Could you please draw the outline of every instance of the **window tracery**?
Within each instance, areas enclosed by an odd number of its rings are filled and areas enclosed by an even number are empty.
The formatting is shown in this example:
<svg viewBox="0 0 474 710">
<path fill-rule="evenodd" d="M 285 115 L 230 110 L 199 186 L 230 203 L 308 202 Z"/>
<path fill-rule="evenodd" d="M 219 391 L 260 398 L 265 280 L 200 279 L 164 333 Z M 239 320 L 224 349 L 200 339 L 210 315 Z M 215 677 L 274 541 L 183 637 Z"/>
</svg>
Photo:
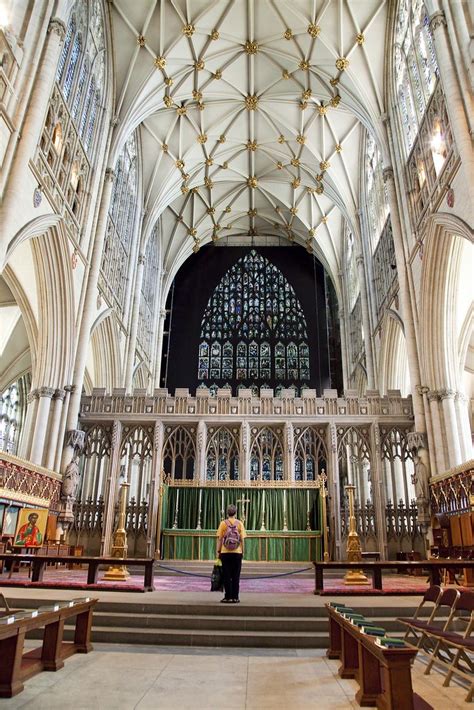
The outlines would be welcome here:
<svg viewBox="0 0 474 710">
<path fill-rule="evenodd" d="M 366 148 L 366 198 L 370 245 L 371 252 L 374 252 L 387 220 L 389 209 L 386 190 L 383 179 L 383 166 L 381 153 L 372 135 L 367 133 Z"/>
<path fill-rule="evenodd" d="M 327 470 L 327 453 L 324 438 L 325 432 L 323 428 L 319 430 L 314 427 L 304 427 L 303 429 L 295 428 L 294 459 L 295 481 L 314 481 L 317 475 L 323 469 Z"/>
<path fill-rule="evenodd" d="M 284 464 L 282 436 L 282 430 L 269 427 L 264 427 L 260 428 L 254 427 L 251 431 L 250 472 L 250 480 L 270 481 L 284 479 Z"/>
<path fill-rule="evenodd" d="M 148 242 L 144 259 L 145 259 L 140 301 L 139 310 L 139 322 L 137 335 L 140 346 L 147 355 L 151 357 L 151 352 L 156 305 L 156 301 L 159 273 L 159 245 L 156 225 Z"/>
<path fill-rule="evenodd" d="M 212 428 L 208 428 L 208 440 L 206 452 L 206 476 L 207 480 L 216 480 L 223 481 L 239 479 L 239 449 L 238 430 L 235 428 L 231 429 L 227 427 L 220 427 L 216 429 Z"/>
<path fill-rule="evenodd" d="M 301 306 L 292 287 L 280 271 L 264 257 L 252 250 L 231 267 L 217 286 L 206 307 L 202 321 L 198 357 L 198 378 L 200 382 L 213 381 L 237 381 L 244 386 L 267 385 L 270 381 L 300 383 L 310 379 L 309 349 L 306 320 Z"/>
<path fill-rule="evenodd" d="M 163 451 L 163 469 L 166 475 L 172 480 L 193 480 L 195 476 L 196 445 L 195 441 L 196 433 L 194 427 L 188 428 L 181 426 L 167 427 L 165 430 L 165 437 Z"/>
</svg>

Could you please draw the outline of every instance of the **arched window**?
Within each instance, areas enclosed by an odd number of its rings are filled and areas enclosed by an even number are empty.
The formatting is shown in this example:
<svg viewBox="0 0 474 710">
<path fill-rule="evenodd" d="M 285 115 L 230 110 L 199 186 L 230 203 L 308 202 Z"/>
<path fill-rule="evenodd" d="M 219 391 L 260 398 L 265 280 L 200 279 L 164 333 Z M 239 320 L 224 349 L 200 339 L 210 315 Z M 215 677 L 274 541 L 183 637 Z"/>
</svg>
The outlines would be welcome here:
<svg viewBox="0 0 474 710">
<path fill-rule="evenodd" d="M 103 277 L 101 281 L 102 288 L 109 298 L 123 311 L 125 303 L 125 288 L 136 213 L 137 197 L 137 148 L 135 134 L 131 134 L 118 159 L 115 169 L 115 177 L 108 217 L 107 229 L 101 269 Z"/>
<path fill-rule="evenodd" d="M 389 213 L 388 201 L 385 186 L 383 180 L 383 165 L 380 151 L 372 135 L 367 133 L 366 148 L 366 197 L 368 224 L 368 228 L 370 243 L 370 250 L 373 254 L 381 235 Z"/>
<path fill-rule="evenodd" d="M 159 275 L 159 244 L 157 228 L 155 225 L 147 245 L 145 256 L 144 268 L 139 309 L 138 341 L 145 354 L 151 355 L 153 333 L 153 329 L 157 300 L 157 287 Z"/>
<path fill-rule="evenodd" d="M 429 16 L 422 0 L 400 0 L 397 19 L 395 45 L 395 73 L 396 89 L 407 156 L 411 150 L 417 135 L 430 98 L 434 91 L 439 74 L 433 39 L 429 26 Z"/>
<path fill-rule="evenodd" d="M 18 446 L 22 429 L 26 414 L 27 402 L 27 392 L 29 391 L 31 382 L 31 376 L 29 373 L 20 378 L 5 389 L 0 395 L 0 451 L 4 451 L 13 454 L 17 453 Z"/>
<path fill-rule="evenodd" d="M 360 287 L 358 279 L 357 269 L 355 255 L 355 240 L 354 235 L 346 223 L 345 232 L 345 252 L 346 274 L 348 305 L 349 310 L 351 312 L 356 302 L 360 291 Z"/>
<path fill-rule="evenodd" d="M 217 286 L 206 307 L 201 325 L 201 338 L 198 361 L 198 379 L 207 385 L 210 380 L 220 386 L 229 381 L 250 387 L 257 385 L 264 386 L 274 382 L 289 386 L 295 383 L 302 384 L 310 379 L 309 349 L 306 320 L 300 303 L 293 289 L 281 272 L 266 258 L 252 250 L 231 267 Z"/>
</svg>

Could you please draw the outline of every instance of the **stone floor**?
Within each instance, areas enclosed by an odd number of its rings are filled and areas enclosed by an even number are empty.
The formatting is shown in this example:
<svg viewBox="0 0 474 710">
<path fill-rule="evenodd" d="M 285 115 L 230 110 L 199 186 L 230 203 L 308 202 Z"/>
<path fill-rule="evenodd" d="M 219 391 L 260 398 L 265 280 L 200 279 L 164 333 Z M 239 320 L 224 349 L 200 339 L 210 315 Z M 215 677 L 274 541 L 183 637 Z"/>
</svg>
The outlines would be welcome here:
<svg viewBox="0 0 474 710">
<path fill-rule="evenodd" d="M 219 710 L 228 706 L 234 710 L 306 710 L 310 708 L 341 710 L 359 707 L 353 698 L 358 685 L 353 680 L 341 680 L 337 675 L 338 661 L 329 661 L 322 650 L 197 649 L 136 646 L 110 646 L 97 644 L 94 651 L 87 655 L 77 655 L 67 660 L 63 669 L 55 673 L 42 673 L 26 682 L 24 691 L 15 698 L 0 701 L 1 709 L 28 708 L 36 710 L 74 709 L 79 710 L 156 710 Z M 413 672 L 413 688 L 437 710 L 452 710 L 468 706 L 464 701 L 466 690 L 456 685 L 443 689 L 440 675 L 423 676 L 423 663 L 416 661 Z"/>
</svg>

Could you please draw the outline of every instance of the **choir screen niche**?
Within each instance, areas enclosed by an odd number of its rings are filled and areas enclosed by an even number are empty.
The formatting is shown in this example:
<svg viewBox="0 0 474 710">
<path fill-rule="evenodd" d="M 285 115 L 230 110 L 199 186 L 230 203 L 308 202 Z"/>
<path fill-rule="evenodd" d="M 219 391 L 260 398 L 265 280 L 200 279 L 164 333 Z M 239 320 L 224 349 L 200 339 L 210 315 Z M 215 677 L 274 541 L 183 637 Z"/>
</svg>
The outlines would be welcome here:
<svg viewBox="0 0 474 710">
<path fill-rule="evenodd" d="M 201 326 L 198 360 L 198 382 L 210 386 L 229 386 L 236 381 L 243 387 L 270 386 L 271 381 L 287 386 L 308 386 L 310 378 L 310 368 L 307 324 L 302 308 L 293 288 L 279 269 L 263 256 L 253 250 L 237 261 L 219 282 L 207 304 Z"/>
</svg>

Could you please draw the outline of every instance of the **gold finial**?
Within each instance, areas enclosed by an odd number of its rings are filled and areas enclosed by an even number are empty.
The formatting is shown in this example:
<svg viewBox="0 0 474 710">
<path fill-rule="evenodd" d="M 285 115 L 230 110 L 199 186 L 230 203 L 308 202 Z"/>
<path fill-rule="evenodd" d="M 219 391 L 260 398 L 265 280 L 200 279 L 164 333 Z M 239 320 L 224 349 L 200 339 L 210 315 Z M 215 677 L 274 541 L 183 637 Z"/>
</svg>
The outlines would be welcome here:
<svg viewBox="0 0 474 710">
<path fill-rule="evenodd" d="M 349 64 L 349 60 L 343 57 L 341 57 L 336 60 L 336 67 L 340 72 L 344 71 L 348 68 Z"/>
<path fill-rule="evenodd" d="M 212 190 L 212 189 L 214 185 L 213 181 L 208 177 L 207 176 L 204 180 L 204 185 L 208 188 Z"/>
<path fill-rule="evenodd" d="M 358 35 L 357 33 L 356 40 L 358 45 L 361 46 L 363 45 L 365 41 L 365 37 L 363 33 L 359 33 Z"/>
<path fill-rule="evenodd" d="M 186 24 L 182 29 L 183 34 L 188 37 L 190 37 L 194 34 L 195 30 L 195 26 L 192 24 Z"/>
<path fill-rule="evenodd" d="M 219 32 L 217 29 L 213 29 L 210 35 L 210 38 L 214 41 L 218 40 L 219 38 Z"/>
<path fill-rule="evenodd" d="M 282 77 L 285 81 L 286 80 L 290 79 L 290 75 L 288 71 L 286 70 L 285 69 L 282 73 Z"/>
<path fill-rule="evenodd" d="M 245 99 L 245 105 L 247 110 L 256 110 L 256 109 L 258 105 L 258 98 L 256 94 L 252 94 L 254 95 L 248 95 Z"/>
<path fill-rule="evenodd" d="M 303 134 L 298 134 L 296 137 L 296 142 L 300 144 L 300 145 L 304 145 L 306 140 L 306 136 Z"/>
<path fill-rule="evenodd" d="M 314 23 L 310 23 L 307 29 L 308 34 L 313 38 L 317 38 L 321 31 L 321 27 Z"/>
<path fill-rule="evenodd" d="M 310 67 L 310 62 L 306 60 L 301 60 L 298 66 L 299 66 L 300 69 L 304 70 L 308 70 Z"/>
<path fill-rule="evenodd" d="M 342 145 L 340 144 L 336 144 L 335 148 L 336 152 L 340 153 L 341 151 L 342 153 Z"/>
<path fill-rule="evenodd" d="M 279 144 L 284 144 L 286 141 L 285 137 L 281 134 L 280 135 L 277 140 Z"/>
<path fill-rule="evenodd" d="M 140 34 L 137 38 L 137 43 L 139 46 L 140 47 L 144 47 L 146 43 L 146 40 L 144 36 Z"/>
<path fill-rule="evenodd" d="M 341 99 L 341 98 L 339 94 L 336 94 L 335 96 L 331 98 L 329 104 L 330 102 L 331 107 L 337 108 L 340 103 Z"/>
<path fill-rule="evenodd" d="M 201 59 L 194 62 L 194 65 L 193 65 L 196 70 L 199 71 L 203 70 L 205 68 L 205 64 L 204 60 Z"/>
<path fill-rule="evenodd" d="M 155 67 L 162 69 L 166 66 L 166 59 L 162 56 L 160 56 L 155 58 L 154 63 Z"/>
<path fill-rule="evenodd" d="M 330 165 L 329 161 L 325 160 L 324 160 L 320 162 L 320 168 L 323 172 L 327 170 L 330 166 Z"/>
<path fill-rule="evenodd" d="M 324 105 L 324 103 L 321 103 L 317 108 L 319 115 L 323 116 L 324 115 L 327 113 L 327 105 Z"/>
<path fill-rule="evenodd" d="M 170 77 L 166 77 L 164 81 L 165 85 L 169 87 L 173 85 L 173 79 Z"/>
<path fill-rule="evenodd" d="M 300 186 L 301 182 L 300 178 L 295 178 L 291 183 L 291 185 L 293 189 L 297 189 Z"/>
<path fill-rule="evenodd" d="M 179 116 L 183 116 L 186 115 L 187 111 L 187 110 L 186 106 L 179 106 L 181 107 L 177 107 L 177 113 Z"/>
<path fill-rule="evenodd" d="M 201 144 L 205 144 L 207 141 L 207 134 L 203 133 L 205 134 L 199 134 L 197 138 L 197 141 Z"/>
<path fill-rule="evenodd" d="M 292 158 L 291 161 L 291 165 L 295 167 L 298 167 L 300 164 L 300 160 L 297 158 Z"/>
<path fill-rule="evenodd" d="M 284 33 L 283 37 L 287 40 L 291 40 L 293 37 L 293 33 L 291 29 L 289 28 L 287 28 Z"/>
<path fill-rule="evenodd" d="M 165 105 L 167 108 L 171 108 L 173 105 L 173 100 L 169 95 L 165 95 L 163 98 L 163 101 Z"/>
<path fill-rule="evenodd" d="M 207 158 L 205 162 L 206 166 L 210 167 L 211 166 L 215 163 L 214 162 L 213 158 L 209 157 L 210 158 Z"/>
<path fill-rule="evenodd" d="M 257 177 L 255 176 L 249 176 L 247 180 L 247 184 L 249 187 L 253 189 L 257 187 L 258 183 Z"/>
<path fill-rule="evenodd" d="M 257 150 L 257 144 L 256 140 L 250 141 L 252 140 L 248 140 L 246 144 L 247 151 L 248 150 L 254 152 Z"/>
<path fill-rule="evenodd" d="M 221 69 L 217 69 L 213 75 L 213 78 L 216 80 L 220 80 L 222 77 L 222 71 Z"/>
<path fill-rule="evenodd" d="M 185 164 L 184 160 L 178 159 L 175 164 L 176 164 L 176 167 L 181 170 L 184 168 Z"/>
<path fill-rule="evenodd" d="M 257 42 L 253 41 L 247 40 L 244 46 L 244 50 L 247 55 L 252 55 L 257 54 L 259 50 L 259 46 Z"/>
<path fill-rule="evenodd" d="M 202 92 L 198 90 L 193 90 L 192 95 L 194 100 L 198 101 L 202 99 Z"/>
</svg>

